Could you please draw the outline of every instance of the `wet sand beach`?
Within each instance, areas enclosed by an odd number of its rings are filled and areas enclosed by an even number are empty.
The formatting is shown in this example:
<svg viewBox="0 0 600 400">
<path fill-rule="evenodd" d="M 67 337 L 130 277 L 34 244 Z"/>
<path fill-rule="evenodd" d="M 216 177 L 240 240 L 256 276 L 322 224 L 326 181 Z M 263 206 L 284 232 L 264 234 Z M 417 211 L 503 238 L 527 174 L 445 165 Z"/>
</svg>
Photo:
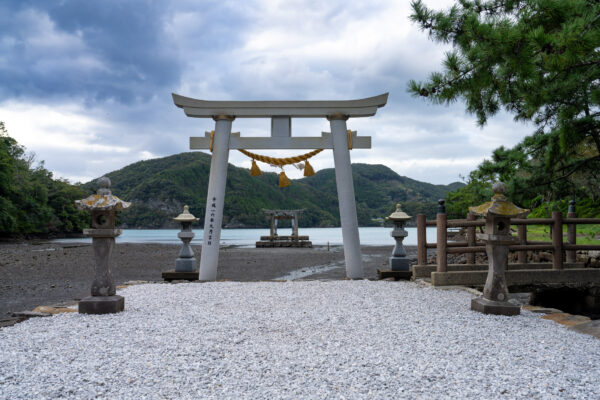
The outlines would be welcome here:
<svg viewBox="0 0 600 400">
<path fill-rule="evenodd" d="M 50 305 L 73 301 L 89 295 L 94 269 L 92 247 L 88 244 L 34 243 L 0 244 L 0 319 L 9 316 L 13 312 L 29 310 L 41 305 Z M 342 246 L 332 246 L 329 252 L 326 246 L 317 246 L 311 249 L 297 248 L 253 248 L 221 247 L 217 280 L 250 281 L 285 279 L 344 279 L 346 274 Z M 125 243 L 116 245 L 113 255 L 113 277 L 116 284 L 139 280 L 153 282 L 162 282 L 161 272 L 172 270 L 181 245 L 157 244 L 139 244 Z M 365 278 L 377 279 L 377 269 L 386 269 L 393 246 L 363 246 L 362 250 Z M 416 248 L 406 246 L 409 257 L 416 255 Z M 201 246 L 193 246 L 197 259 L 200 260 Z"/>
</svg>

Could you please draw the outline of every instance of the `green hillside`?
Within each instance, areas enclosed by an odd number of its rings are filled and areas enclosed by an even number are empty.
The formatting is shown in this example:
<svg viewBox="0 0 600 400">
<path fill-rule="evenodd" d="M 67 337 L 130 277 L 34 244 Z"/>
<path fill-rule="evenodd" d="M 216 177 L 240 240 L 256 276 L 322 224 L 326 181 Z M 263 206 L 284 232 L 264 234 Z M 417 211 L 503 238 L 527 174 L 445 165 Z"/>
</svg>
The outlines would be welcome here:
<svg viewBox="0 0 600 400">
<path fill-rule="evenodd" d="M 185 204 L 189 205 L 192 213 L 203 220 L 210 165 L 210 155 L 198 152 L 188 152 L 167 157 L 137 162 L 119 170 L 106 174 L 112 181 L 113 193 L 125 200 L 134 202 L 132 208 L 120 216 L 122 223 L 128 227 L 149 228 L 175 227 L 171 219 L 179 213 Z M 261 210 L 265 208 L 296 209 L 302 208 L 306 209 L 300 220 L 300 225 L 314 227 L 339 226 L 339 216 L 334 169 L 319 170 L 314 176 L 293 181 L 291 186 L 284 188 L 278 188 L 278 173 L 265 173 L 258 177 L 250 177 L 249 170 L 229 165 L 227 182 L 223 225 L 230 227 L 266 227 L 266 220 Z M 387 167 L 381 165 L 353 164 L 353 172 L 359 224 L 363 226 L 378 224 L 372 219 L 388 216 L 393 210 L 396 202 L 401 202 L 405 210 L 413 215 L 423 211 L 431 216 L 435 213 L 437 199 L 445 197 L 446 193 L 463 184 L 435 185 L 421 182 L 400 176 Z M 91 192 L 95 189 L 95 182 L 84 184 L 85 189 Z"/>
<path fill-rule="evenodd" d="M 0 238 L 47 237 L 81 232 L 82 229 L 88 226 L 89 216 L 84 212 L 77 210 L 74 201 L 83 197 L 84 191 L 60 179 L 54 179 L 52 173 L 46 169 L 42 163 L 35 165 L 33 158 L 26 153 L 26 149 L 9 136 L 5 128 L 4 123 L 0 121 Z"/>
</svg>

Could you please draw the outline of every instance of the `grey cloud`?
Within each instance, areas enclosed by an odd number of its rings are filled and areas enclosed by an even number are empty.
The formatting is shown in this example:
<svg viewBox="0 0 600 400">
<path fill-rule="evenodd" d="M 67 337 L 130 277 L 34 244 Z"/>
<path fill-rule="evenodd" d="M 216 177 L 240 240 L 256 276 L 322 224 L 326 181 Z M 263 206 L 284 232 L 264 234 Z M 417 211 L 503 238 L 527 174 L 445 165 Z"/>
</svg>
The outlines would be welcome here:
<svg viewBox="0 0 600 400">
<path fill-rule="evenodd" d="M 474 119 L 451 117 L 464 114 L 462 105 L 432 106 L 422 99 L 412 97 L 405 91 L 408 79 L 422 79 L 440 67 L 441 47 L 427 43 L 426 33 L 411 32 L 407 40 L 391 45 L 388 40 L 371 56 L 346 58 L 324 52 L 312 53 L 310 47 L 332 38 L 344 41 L 341 31 L 350 24 L 360 26 L 362 19 L 382 12 L 382 2 L 312 1 L 283 2 L 277 10 L 269 2 L 121 0 L 89 1 L 62 0 L 58 1 L 9 0 L 0 3 L 0 98 L 44 103 L 83 102 L 97 120 L 106 121 L 112 128 L 95 132 L 95 143 L 116 145 L 132 149 L 129 154 L 109 155 L 93 154 L 87 158 L 108 157 L 108 162 L 101 166 L 74 155 L 70 158 L 78 164 L 65 162 L 63 153 L 38 154 L 49 166 L 66 175 L 96 176 L 134 161 L 142 151 L 163 156 L 187 150 L 189 136 L 197 136 L 212 128 L 213 121 L 187 118 L 172 102 L 170 92 L 206 99 L 346 99 L 366 97 L 390 91 L 389 103 L 373 118 L 351 121 L 349 127 L 374 137 L 374 147 L 362 160 L 377 163 L 392 149 L 405 145 L 411 154 L 425 157 L 433 152 L 442 157 L 487 155 L 483 150 L 462 140 L 461 129 L 475 127 Z M 249 38 L 273 26 L 284 26 L 278 34 L 300 31 L 310 36 L 305 43 L 298 39 L 306 54 L 300 55 L 292 47 L 285 54 L 267 47 L 264 51 L 246 50 Z M 385 135 L 398 126 L 426 133 L 406 143 L 404 139 Z M 374 47 L 385 33 L 367 29 L 365 35 L 373 34 Z M 253 127 L 236 120 L 234 130 L 250 131 Z M 315 130 L 318 135 L 317 125 L 300 125 L 298 131 Z M 410 24 L 405 15 L 398 15 L 398 24 Z M 431 167 L 430 171 L 445 171 Z"/>
<path fill-rule="evenodd" d="M 92 102 L 112 100 L 122 103 L 143 102 L 161 92 L 168 92 L 174 87 L 178 86 L 184 65 L 177 51 L 177 45 L 164 29 L 175 12 L 171 7 L 177 4 L 160 1 L 76 1 L 46 2 L 17 0 L 2 3 L 0 10 L 0 40 L 4 56 L 9 61 L 0 64 L 2 83 L 1 94 L 5 97 L 80 97 Z M 199 14 L 203 17 L 191 39 L 203 49 L 218 48 L 228 40 L 228 36 L 214 30 L 220 25 L 229 28 L 228 24 L 234 21 L 217 18 L 220 7 L 218 2 L 204 2 L 196 5 Z M 53 34 L 63 47 L 59 49 L 51 43 L 36 43 L 44 39 L 48 39 Z M 232 17 L 231 13 L 223 13 L 224 16 Z"/>
</svg>

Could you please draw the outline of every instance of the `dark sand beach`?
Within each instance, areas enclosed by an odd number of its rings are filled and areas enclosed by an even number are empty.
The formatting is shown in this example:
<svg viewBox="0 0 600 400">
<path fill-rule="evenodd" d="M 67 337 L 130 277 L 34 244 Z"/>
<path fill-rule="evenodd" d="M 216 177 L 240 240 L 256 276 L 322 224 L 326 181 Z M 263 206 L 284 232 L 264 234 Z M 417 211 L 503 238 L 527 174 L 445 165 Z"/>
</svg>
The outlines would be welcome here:
<svg viewBox="0 0 600 400">
<path fill-rule="evenodd" d="M 34 242 L 17 244 L 0 244 L 0 319 L 9 316 L 13 312 L 31 310 L 38 306 L 72 302 L 88 295 L 93 277 L 93 258 L 91 245 Z M 220 250 L 218 280 L 247 281 L 274 280 L 297 275 L 301 279 L 345 279 L 345 271 L 342 246 L 334 246 L 328 251 L 327 247 L 258 249 L 254 248 L 224 247 Z M 180 245 L 154 244 L 136 244 L 126 243 L 117 245 L 113 254 L 113 276 L 116 284 L 139 280 L 162 283 L 161 272 L 173 269 Z M 377 279 L 377 269 L 386 269 L 393 246 L 362 246 L 364 276 L 369 279 Z M 414 257 L 417 248 L 406 247 L 409 257 Z M 200 259 L 201 246 L 194 246 L 196 258 Z M 320 269 L 315 266 L 328 266 Z"/>
</svg>

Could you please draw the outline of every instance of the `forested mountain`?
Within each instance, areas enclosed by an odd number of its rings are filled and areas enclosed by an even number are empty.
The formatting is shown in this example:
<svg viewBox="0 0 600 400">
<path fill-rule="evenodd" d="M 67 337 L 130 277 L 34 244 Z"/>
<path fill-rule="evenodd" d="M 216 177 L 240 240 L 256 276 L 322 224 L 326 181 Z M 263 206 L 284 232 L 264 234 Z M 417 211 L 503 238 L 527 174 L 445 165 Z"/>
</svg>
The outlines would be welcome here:
<svg viewBox="0 0 600 400">
<path fill-rule="evenodd" d="M 210 165 L 210 155 L 198 152 L 189 152 L 162 158 L 137 162 L 117 171 L 106 174 L 111 180 L 113 193 L 123 199 L 133 202 L 131 210 L 120 214 L 121 222 L 128 227 L 151 228 L 172 227 L 176 225 L 170 220 L 180 212 L 185 204 L 189 205 L 192 213 L 203 220 Z M 257 177 L 250 177 L 249 170 L 229 165 L 224 212 L 224 227 L 256 227 L 267 226 L 262 209 L 306 209 L 300 220 L 300 226 L 339 226 L 339 216 L 334 169 L 319 170 L 314 176 L 292 181 L 290 187 L 278 188 L 278 174 L 266 173 Z M 437 199 L 445 197 L 448 192 L 462 186 L 460 182 L 449 185 L 434 185 L 402 177 L 383 165 L 353 164 L 353 172 L 359 224 L 363 226 L 378 224 L 373 219 L 385 217 L 394 210 L 396 202 L 401 202 L 405 211 L 412 215 L 423 211 L 431 217 L 435 214 Z M 90 192 L 95 191 L 95 182 L 89 182 L 83 187 Z"/>
</svg>

